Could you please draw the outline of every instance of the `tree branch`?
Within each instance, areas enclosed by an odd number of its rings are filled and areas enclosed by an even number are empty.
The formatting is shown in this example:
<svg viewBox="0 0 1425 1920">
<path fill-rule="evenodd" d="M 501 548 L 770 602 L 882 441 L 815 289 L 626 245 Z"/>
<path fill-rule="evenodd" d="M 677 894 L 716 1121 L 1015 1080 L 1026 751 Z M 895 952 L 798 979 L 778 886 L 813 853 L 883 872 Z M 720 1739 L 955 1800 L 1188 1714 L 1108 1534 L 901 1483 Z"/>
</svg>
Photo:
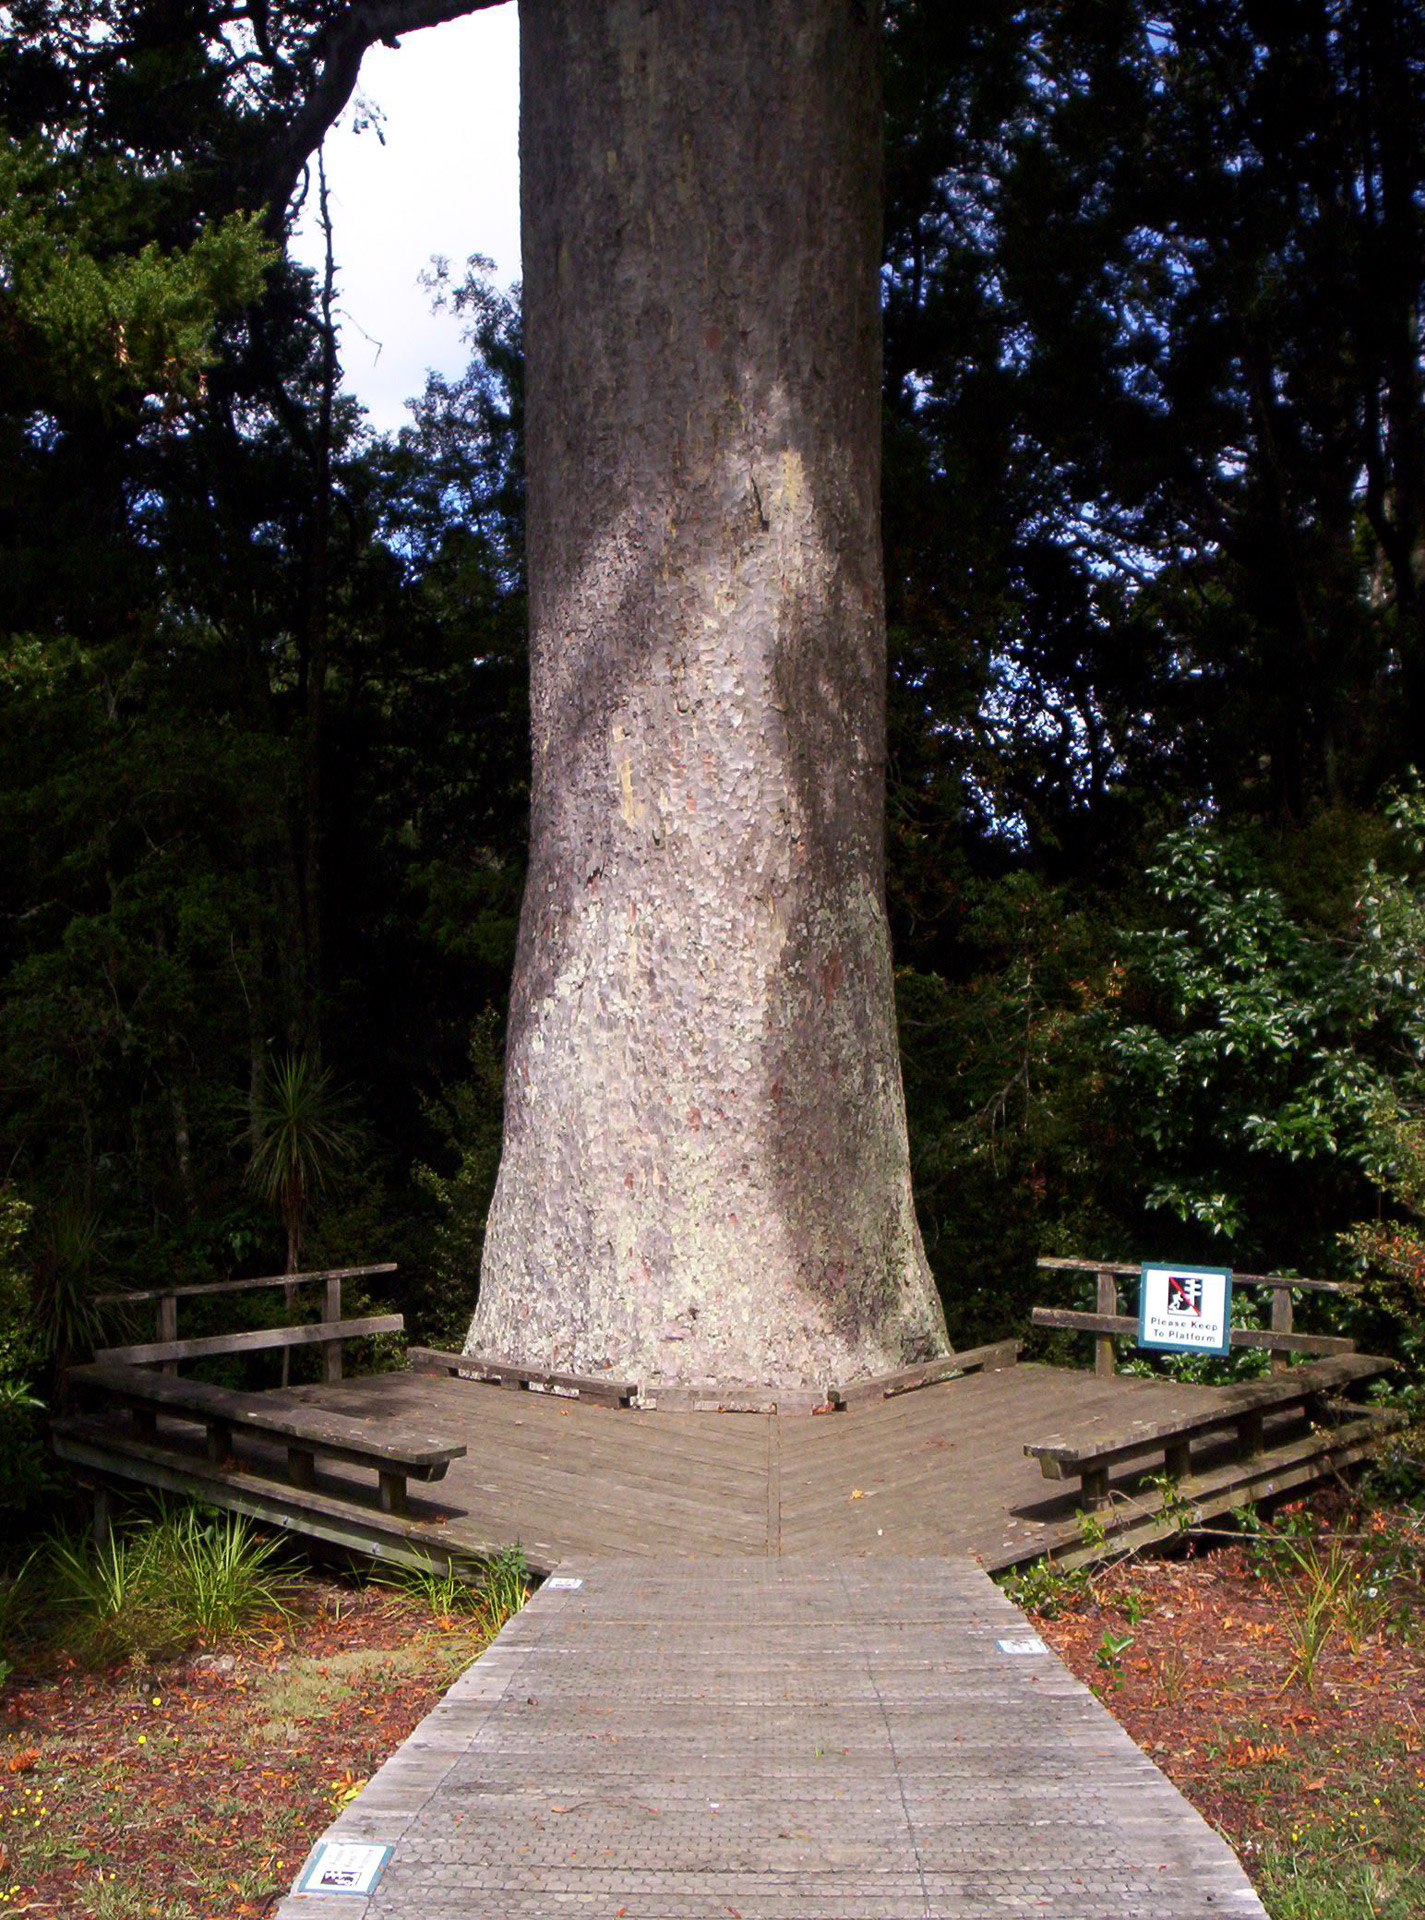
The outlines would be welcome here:
<svg viewBox="0 0 1425 1920">
<path fill-rule="evenodd" d="M 497 4 L 499 0 L 357 0 L 320 33 L 310 52 L 316 74 L 299 111 L 274 140 L 266 157 L 262 174 L 267 228 L 275 237 L 280 234 L 289 202 L 309 158 L 344 109 L 354 91 L 365 51 L 378 41 L 393 45 L 401 34 L 444 23 Z"/>
</svg>

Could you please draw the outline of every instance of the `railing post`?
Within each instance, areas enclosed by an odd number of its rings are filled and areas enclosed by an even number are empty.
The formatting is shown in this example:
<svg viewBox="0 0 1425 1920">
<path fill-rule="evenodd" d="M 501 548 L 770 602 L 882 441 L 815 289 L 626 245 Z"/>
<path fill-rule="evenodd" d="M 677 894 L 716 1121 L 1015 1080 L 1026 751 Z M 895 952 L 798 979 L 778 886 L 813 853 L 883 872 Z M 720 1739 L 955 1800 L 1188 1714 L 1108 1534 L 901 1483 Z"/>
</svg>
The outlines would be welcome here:
<svg viewBox="0 0 1425 1920">
<path fill-rule="evenodd" d="M 328 1276 L 324 1283 L 324 1302 L 323 1319 L 327 1322 L 339 1322 L 342 1317 L 342 1282 L 340 1276 Z M 324 1362 L 324 1379 L 327 1384 L 340 1383 L 342 1376 L 342 1342 L 337 1340 L 326 1342 L 323 1348 Z"/>
<path fill-rule="evenodd" d="M 1293 1306 L 1290 1288 L 1285 1286 L 1272 1289 L 1271 1328 L 1274 1333 L 1291 1333 L 1293 1329 Z M 1283 1373 L 1289 1370 L 1291 1363 L 1290 1352 L 1273 1350 L 1270 1360 L 1270 1373 Z"/>
<path fill-rule="evenodd" d="M 177 1339 L 177 1293 L 167 1293 L 160 1296 L 157 1303 L 157 1337 L 159 1341 L 172 1341 Z M 178 1371 L 178 1361 L 172 1360 L 163 1363 L 162 1371 L 175 1376 Z"/>
<path fill-rule="evenodd" d="M 1096 1311 L 1102 1315 L 1118 1315 L 1119 1299 L 1117 1277 L 1111 1271 L 1101 1270 L 1097 1273 Z M 1101 1378 L 1114 1377 L 1116 1370 L 1116 1357 L 1114 1335 L 1098 1333 L 1095 1337 L 1095 1376 Z"/>
</svg>

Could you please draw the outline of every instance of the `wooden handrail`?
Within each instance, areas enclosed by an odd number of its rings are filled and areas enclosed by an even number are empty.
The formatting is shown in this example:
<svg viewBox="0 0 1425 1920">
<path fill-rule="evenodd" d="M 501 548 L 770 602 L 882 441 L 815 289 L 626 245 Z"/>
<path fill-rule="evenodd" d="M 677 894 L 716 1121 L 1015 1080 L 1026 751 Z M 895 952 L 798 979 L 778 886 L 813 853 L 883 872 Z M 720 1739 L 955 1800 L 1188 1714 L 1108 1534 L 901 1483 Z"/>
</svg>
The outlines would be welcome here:
<svg viewBox="0 0 1425 1920">
<path fill-rule="evenodd" d="M 1142 1264 L 1039 1255 L 1035 1264 L 1040 1270 L 1077 1272 L 1096 1275 L 1096 1314 L 1074 1314 L 1036 1307 L 1030 1316 L 1036 1325 L 1094 1332 L 1096 1376 L 1113 1377 L 1116 1372 L 1115 1338 L 1136 1330 L 1136 1322 L 1119 1314 L 1118 1279 L 1139 1276 Z M 1270 1369 L 1275 1375 L 1289 1370 L 1291 1352 L 1339 1352 L 1353 1350 L 1354 1341 L 1323 1338 L 1311 1342 L 1293 1332 L 1293 1293 L 1298 1290 L 1345 1295 L 1359 1294 L 1357 1285 L 1274 1274 L 1240 1274 L 1233 1271 L 1233 1283 L 1271 1290 L 1271 1331 L 1247 1335 L 1246 1330 L 1233 1330 L 1229 1345 L 1265 1347 L 1271 1351 Z"/>
<path fill-rule="evenodd" d="M 1253 1285 L 1271 1289 L 1289 1289 L 1355 1295 L 1361 1291 L 1359 1285 L 1276 1274 L 1259 1274 L 1241 1273 L 1233 1270 L 1233 1285 Z M 1142 1262 L 1127 1263 L 1062 1257 L 1039 1256 L 1035 1265 L 1042 1270 L 1067 1270 L 1109 1274 L 1116 1276 L 1136 1276 L 1141 1272 Z M 1159 1262 L 1153 1264 L 1166 1265 L 1170 1262 Z"/>
<path fill-rule="evenodd" d="M 121 1305 L 233 1293 L 277 1286 L 294 1286 L 309 1282 L 354 1278 L 397 1271 L 397 1262 L 344 1267 L 181 1286 L 117 1292 L 98 1296 L 97 1305 Z"/>
<path fill-rule="evenodd" d="M 1355 1342 L 1352 1338 L 1296 1333 L 1290 1330 L 1261 1330 L 1234 1327 L 1230 1331 L 1230 1346 L 1234 1349 L 1265 1349 L 1286 1354 L 1297 1353 L 1321 1356 L 1347 1354 L 1355 1351 Z M 1131 1337 L 1137 1333 L 1139 1323 L 1136 1316 L 1036 1307 L 1031 1312 L 1032 1325 L 1051 1330 L 1092 1332 L 1096 1335 Z"/>
<path fill-rule="evenodd" d="M 178 1300 L 232 1294 L 280 1286 L 288 1291 L 288 1305 L 292 1305 L 290 1290 L 305 1283 L 322 1282 L 324 1289 L 321 1324 L 333 1327 L 343 1319 L 342 1288 L 343 1279 L 396 1272 L 398 1264 L 391 1262 L 264 1276 L 168 1288 L 150 1289 L 102 1296 L 99 1305 L 156 1302 L 157 1342 L 149 1344 L 166 1349 L 161 1358 L 156 1351 L 154 1357 L 168 1374 L 175 1374 L 184 1349 L 192 1350 L 192 1344 L 177 1341 Z M 318 1339 L 322 1345 L 324 1378 L 329 1385 L 339 1382 L 342 1376 L 343 1337 L 334 1331 L 326 1335 L 303 1334 L 306 1344 Z M 273 1340 L 272 1344 L 291 1346 L 294 1342 Z"/>
<path fill-rule="evenodd" d="M 118 1364 L 141 1366 L 199 1358 L 209 1358 L 313 1345 L 340 1344 L 346 1340 L 405 1331 L 401 1313 L 304 1324 L 289 1328 L 247 1330 L 229 1334 L 167 1340 L 101 1349 L 95 1353 L 95 1365 Z"/>
</svg>

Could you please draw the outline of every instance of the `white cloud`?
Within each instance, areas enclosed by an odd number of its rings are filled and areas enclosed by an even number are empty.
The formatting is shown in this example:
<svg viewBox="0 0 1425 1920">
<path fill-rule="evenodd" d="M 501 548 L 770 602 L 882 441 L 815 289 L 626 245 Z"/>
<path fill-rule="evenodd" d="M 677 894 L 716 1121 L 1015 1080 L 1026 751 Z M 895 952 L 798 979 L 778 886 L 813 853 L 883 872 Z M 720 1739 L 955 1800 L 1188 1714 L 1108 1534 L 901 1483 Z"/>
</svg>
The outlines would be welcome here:
<svg viewBox="0 0 1425 1920">
<path fill-rule="evenodd" d="M 373 426 L 392 431 L 407 419 L 404 401 L 422 391 L 429 366 L 451 375 L 462 370 L 466 357 L 453 315 L 433 315 L 418 276 L 438 253 L 458 268 L 472 252 L 492 257 L 502 286 L 519 277 L 518 152 L 518 19 L 515 5 L 503 5 L 404 38 L 398 49 L 372 48 L 363 61 L 358 95 L 382 108 L 384 146 L 372 130 L 355 133 L 351 108 L 328 137 L 325 150 L 334 237 L 345 383 L 367 407 Z M 319 268 L 323 255 L 314 186 L 292 245 L 296 258 Z"/>
</svg>

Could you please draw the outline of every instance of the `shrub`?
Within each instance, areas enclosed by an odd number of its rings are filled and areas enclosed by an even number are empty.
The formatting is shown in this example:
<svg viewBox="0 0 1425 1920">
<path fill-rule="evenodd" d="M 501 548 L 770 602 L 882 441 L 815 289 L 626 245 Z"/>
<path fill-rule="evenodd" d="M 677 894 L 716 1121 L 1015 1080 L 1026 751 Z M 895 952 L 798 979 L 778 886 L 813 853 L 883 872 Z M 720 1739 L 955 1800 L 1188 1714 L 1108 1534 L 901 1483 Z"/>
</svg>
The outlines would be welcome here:
<svg viewBox="0 0 1425 1920">
<path fill-rule="evenodd" d="M 258 1535 L 244 1516 L 181 1508 L 113 1534 L 101 1544 L 88 1537 L 57 1537 L 50 1548 L 54 1599 L 70 1621 L 75 1652 L 99 1662 L 122 1658 L 151 1658 L 173 1653 L 191 1645 L 249 1633 L 286 1613 L 293 1582 L 280 1566 L 281 1542 Z"/>
</svg>

